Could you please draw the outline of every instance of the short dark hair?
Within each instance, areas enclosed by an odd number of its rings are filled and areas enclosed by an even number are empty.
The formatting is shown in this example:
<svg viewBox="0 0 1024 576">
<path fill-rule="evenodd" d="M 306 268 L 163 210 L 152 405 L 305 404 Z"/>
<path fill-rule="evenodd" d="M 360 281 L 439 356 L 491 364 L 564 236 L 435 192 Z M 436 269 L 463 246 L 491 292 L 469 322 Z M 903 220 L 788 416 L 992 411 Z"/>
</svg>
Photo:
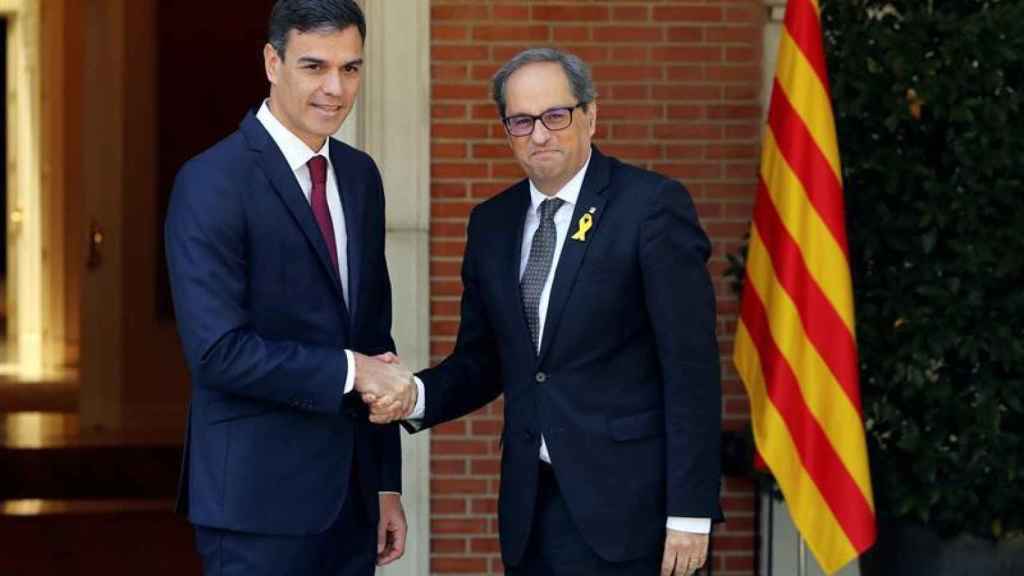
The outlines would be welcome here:
<svg viewBox="0 0 1024 576">
<path fill-rule="evenodd" d="M 285 59 L 285 52 L 289 31 L 294 30 L 303 33 L 310 31 L 340 31 L 352 26 L 356 26 L 364 43 L 366 36 L 366 27 L 364 14 L 355 0 L 278 0 L 271 11 L 268 28 L 268 41 L 276 51 L 281 59 Z"/>
<path fill-rule="evenodd" d="M 507 101 L 505 91 L 505 86 L 509 77 L 515 72 L 527 64 L 545 62 L 556 62 L 562 67 L 578 104 L 587 105 L 594 101 L 597 95 L 588 65 L 576 55 L 553 48 L 532 48 L 520 52 L 502 66 L 494 76 L 492 80 L 493 97 L 501 117 L 505 117 Z"/>
</svg>

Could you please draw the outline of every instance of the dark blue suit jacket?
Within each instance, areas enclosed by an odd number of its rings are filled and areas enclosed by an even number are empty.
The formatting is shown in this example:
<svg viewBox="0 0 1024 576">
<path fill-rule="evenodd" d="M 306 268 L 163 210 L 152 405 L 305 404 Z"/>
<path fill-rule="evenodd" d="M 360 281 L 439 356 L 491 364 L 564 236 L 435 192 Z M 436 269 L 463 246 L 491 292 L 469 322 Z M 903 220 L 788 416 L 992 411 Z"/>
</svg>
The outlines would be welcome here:
<svg viewBox="0 0 1024 576">
<path fill-rule="evenodd" d="M 259 121 L 250 112 L 234 134 L 187 162 L 177 175 L 165 227 L 167 258 L 179 331 L 192 379 L 192 395 L 178 508 L 196 525 L 267 534 L 310 534 L 329 528 L 351 489 L 355 490 L 375 525 L 379 516 L 377 491 L 399 491 L 401 475 L 398 427 L 370 425 L 362 401 L 354 393 L 342 398 L 347 366 L 344 348 L 370 354 L 394 351 L 391 329 L 391 291 L 384 253 L 384 199 L 380 175 L 370 156 L 332 139 L 330 153 L 343 205 L 348 239 L 347 257 L 350 294 L 347 308 L 342 297 L 342 288 L 309 205 L 283 155 Z M 358 470 L 359 486 L 350 486 L 352 465 Z"/>
<path fill-rule="evenodd" d="M 504 393 L 504 421 L 499 514 L 501 549 L 506 564 L 518 565 L 527 544 L 536 497 L 539 447 L 543 433 L 570 514 L 590 546 L 607 561 L 623 561 L 654 553 L 664 541 L 666 516 L 720 518 L 720 364 L 715 332 L 715 300 L 706 265 L 710 248 L 687 191 L 676 181 L 619 162 L 594 149 L 568 234 L 575 235 L 581 215 L 593 209 L 593 225 L 583 241 L 567 238 L 554 277 L 539 356 L 533 348 L 520 296 L 519 275 L 523 228 L 530 201 L 528 181 L 523 181 L 475 208 L 470 218 L 462 275 L 464 287 L 459 334 L 454 352 L 438 366 L 419 374 L 426 388 L 425 428 L 467 414 Z"/>
</svg>

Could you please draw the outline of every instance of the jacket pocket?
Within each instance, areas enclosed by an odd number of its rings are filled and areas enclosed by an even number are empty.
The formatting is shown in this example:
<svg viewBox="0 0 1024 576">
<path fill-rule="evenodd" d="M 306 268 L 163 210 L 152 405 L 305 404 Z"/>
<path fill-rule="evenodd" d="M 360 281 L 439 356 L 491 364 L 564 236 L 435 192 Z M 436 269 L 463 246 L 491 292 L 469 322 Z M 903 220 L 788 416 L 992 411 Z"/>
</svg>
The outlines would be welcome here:
<svg viewBox="0 0 1024 576">
<path fill-rule="evenodd" d="M 664 435 L 664 413 L 661 409 L 628 416 L 610 419 L 608 425 L 610 435 L 614 440 L 625 441 Z"/>
</svg>

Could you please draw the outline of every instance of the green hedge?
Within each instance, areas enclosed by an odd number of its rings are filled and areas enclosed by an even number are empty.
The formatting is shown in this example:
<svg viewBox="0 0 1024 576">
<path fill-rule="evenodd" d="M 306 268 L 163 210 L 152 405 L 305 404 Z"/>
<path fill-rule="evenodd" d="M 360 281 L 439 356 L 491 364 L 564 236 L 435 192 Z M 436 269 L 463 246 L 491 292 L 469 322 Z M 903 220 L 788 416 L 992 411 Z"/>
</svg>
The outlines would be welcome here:
<svg viewBox="0 0 1024 576">
<path fill-rule="evenodd" d="M 957 0 L 887 1 L 825 0 L 821 9 L 845 186 L 861 367 L 861 385 L 879 516 L 922 522 L 944 534 L 966 531 L 993 538 L 1024 529 L 1024 133 L 1024 2 Z"/>
</svg>

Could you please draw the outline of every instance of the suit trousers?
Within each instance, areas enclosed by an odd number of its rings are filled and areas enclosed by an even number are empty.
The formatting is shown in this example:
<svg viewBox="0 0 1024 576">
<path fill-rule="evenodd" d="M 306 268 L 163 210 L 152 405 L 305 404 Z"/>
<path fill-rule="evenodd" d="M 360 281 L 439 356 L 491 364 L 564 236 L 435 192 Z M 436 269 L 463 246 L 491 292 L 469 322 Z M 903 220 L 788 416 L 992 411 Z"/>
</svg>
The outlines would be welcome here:
<svg viewBox="0 0 1024 576">
<path fill-rule="evenodd" d="M 325 531 L 318 534 L 299 536 L 266 535 L 195 526 L 195 541 L 197 550 L 202 559 L 204 576 L 372 576 L 375 570 L 377 535 L 377 526 L 370 525 L 353 462 L 353 472 L 346 500 L 332 525 Z"/>
<path fill-rule="evenodd" d="M 529 542 L 519 565 L 506 567 L 506 575 L 514 576 L 658 576 L 661 567 L 663 542 L 661 542 L 656 554 L 624 562 L 609 562 L 600 557 L 584 539 L 571 516 L 558 484 L 551 465 L 538 460 L 540 467 L 537 498 Z"/>
</svg>

